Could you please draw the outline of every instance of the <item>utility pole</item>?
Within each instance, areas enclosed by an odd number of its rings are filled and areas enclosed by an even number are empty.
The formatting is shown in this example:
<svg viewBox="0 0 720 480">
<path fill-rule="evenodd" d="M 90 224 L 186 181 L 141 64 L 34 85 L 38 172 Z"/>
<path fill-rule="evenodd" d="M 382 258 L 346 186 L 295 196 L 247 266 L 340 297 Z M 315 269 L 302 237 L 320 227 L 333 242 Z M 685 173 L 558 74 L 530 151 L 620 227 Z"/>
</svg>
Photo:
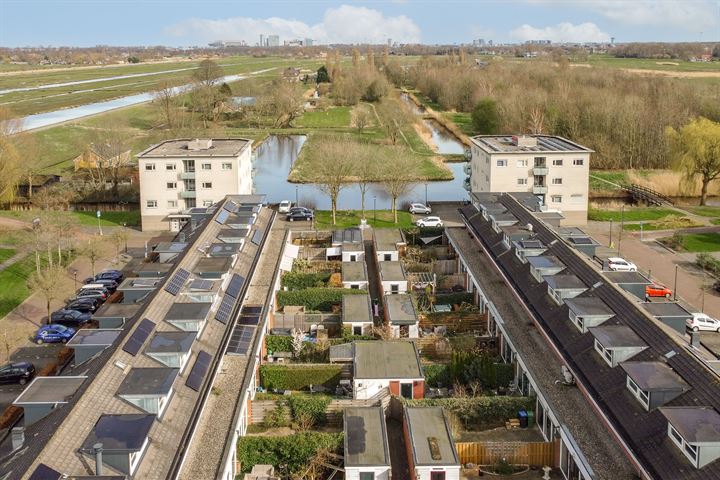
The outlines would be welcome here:
<svg viewBox="0 0 720 480">
<path fill-rule="evenodd" d="M 673 300 L 676 301 L 677 299 L 677 282 L 678 270 L 678 266 L 677 264 L 675 268 L 674 281 L 673 296 Z"/>
</svg>

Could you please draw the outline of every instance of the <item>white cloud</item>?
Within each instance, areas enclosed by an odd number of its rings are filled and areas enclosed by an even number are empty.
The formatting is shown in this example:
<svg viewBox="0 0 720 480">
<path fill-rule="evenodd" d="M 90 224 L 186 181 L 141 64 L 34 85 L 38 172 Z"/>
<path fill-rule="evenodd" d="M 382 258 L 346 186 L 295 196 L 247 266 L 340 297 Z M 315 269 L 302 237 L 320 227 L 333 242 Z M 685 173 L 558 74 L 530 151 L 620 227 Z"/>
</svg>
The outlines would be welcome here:
<svg viewBox="0 0 720 480">
<path fill-rule="evenodd" d="M 510 35 L 514 38 L 521 41 L 534 40 L 550 40 L 553 42 L 602 42 L 609 41 L 610 35 L 602 31 L 596 24 L 589 22 L 576 25 L 568 22 L 564 22 L 556 25 L 539 28 L 525 24 L 511 31 Z"/>
<path fill-rule="evenodd" d="M 385 43 L 389 37 L 400 43 L 413 43 L 420 42 L 420 29 L 411 19 L 403 15 L 388 18 L 380 11 L 363 7 L 343 5 L 336 8 L 326 9 L 322 22 L 312 25 L 298 20 L 273 17 L 263 19 L 246 17 L 235 17 L 223 19 L 208 19 L 194 18 L 183 21 L 165 28 L 163 33 L 181 39 L 185 42 L 237 41 L 244 40 L 251 45 L 257 44 L 260 35 L 276 34 L 280 36 L 281 41 L 298 38 L 310 38 L 321 43 Z"/>
</svg>

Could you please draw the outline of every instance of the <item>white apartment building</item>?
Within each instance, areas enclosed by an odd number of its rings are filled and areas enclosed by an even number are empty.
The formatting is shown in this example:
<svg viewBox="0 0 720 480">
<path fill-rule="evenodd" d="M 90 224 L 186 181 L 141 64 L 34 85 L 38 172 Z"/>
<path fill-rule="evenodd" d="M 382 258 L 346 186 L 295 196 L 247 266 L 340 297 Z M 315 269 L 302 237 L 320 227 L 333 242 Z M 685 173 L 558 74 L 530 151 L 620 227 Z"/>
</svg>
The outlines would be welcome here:
<svg viewBox="0 0 720 480">
<path fill-rule="evenodd" d="M 164 141 L 145 150 L 137 155 L 139 172 L 142 230 L 161 230 L 179 231 L 190 217 L 189 210 L 196 207 L 207 207 L 221 200 L 228 194 L 252 194 L 251 140 L 236 138 L 226 139 L 180 139 Z"/>
<path fill-rule="evenodd" d="M 589 182 L 589 163 L 592 150 L 561 137 L 545 135 L 511 136 L 472 136 L 471 161 L 465 172 L 471 176 L 466 181 L 466 187 L 472 192 L 530 192 L 536 195 L 549 210 L 560 211 L 565 218 L 563 223 L 576 224 L 585 224 L 587 220 Z"/>
</svg>

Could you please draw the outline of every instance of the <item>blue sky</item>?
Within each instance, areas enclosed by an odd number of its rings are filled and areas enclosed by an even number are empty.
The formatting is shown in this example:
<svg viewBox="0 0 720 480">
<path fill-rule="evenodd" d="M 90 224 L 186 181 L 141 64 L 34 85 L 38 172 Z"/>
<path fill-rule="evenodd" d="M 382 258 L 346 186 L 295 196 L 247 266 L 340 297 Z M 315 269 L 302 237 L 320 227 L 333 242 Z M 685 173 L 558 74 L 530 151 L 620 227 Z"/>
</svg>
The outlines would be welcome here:
<svg viewBox="0 0 720 480">
<path fill-rule="evenodd" d="M 177 46 L 204 45 L 213 40 L 243 40 L 255 45 L 261 33 L 280 35 L 281 40 L 311 37 L 319 43 L 385 43 L 389 37 L 398 42 L 449 43 L 466 43 L 475 38 L 492 39 L 496 42 L 520 42 L 532 39 L 549 39 L 555 41 L 603 41 L 615 36 L 617 42 L 636 41 L 712 41 L 720 39 L 720 3 L 716 0 L 580 0 L 436 1 L 406 0 L 363 2 L 308 1 L 126 0 L 0 0 L 0 46 L 53 45 L 91 46 L 98 44 L 121 45 L 166 45 Z"/>
</svg>

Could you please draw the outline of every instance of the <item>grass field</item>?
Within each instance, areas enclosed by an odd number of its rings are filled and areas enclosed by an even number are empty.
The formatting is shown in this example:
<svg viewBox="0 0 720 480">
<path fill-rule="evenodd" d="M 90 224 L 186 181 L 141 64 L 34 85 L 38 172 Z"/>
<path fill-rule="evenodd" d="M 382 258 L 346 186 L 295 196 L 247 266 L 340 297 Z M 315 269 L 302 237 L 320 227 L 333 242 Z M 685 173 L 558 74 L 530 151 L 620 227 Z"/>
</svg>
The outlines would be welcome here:
<svg viewBox="0 0 720 480">
<path fill-rule="evenodd" d="M 0 319 L 6 315 L 21 303 L 28 297 L 30 293 L 26 283 L 29 277 L 35 270 L 35 258 L 31 255 L 28 256 L 4 270 L 0 272 Z"/>
<path fill-rule="evenodd" d="M 720 207 L 712 206 L 681 206 L 681 208 L 697 215 L 707 217 L 720 217 Z"/>
<path fill-rule="evenodd" d="M 634 208 L 626 208 L 623 213 L 621 210 L 612 210 L 590 209 L 588 213 L 588 219 L 596 221 L 613 221 L 618 222 L 622 220 L 627 222 L 630 221 L 650 221 L 659 219 L 667 216 L 677 214 L 673 210 L 655 207 L 641 208 L 632 207 Z"/>
<path fill-rule="evenodd" d="M 412 226 L 412 215 L 408 212 L 402 211 L 398 211 L 398 223 L 395 225 L 393 216 L 390 210 L 377 210 L 379 211 L 366 210 L 365 216 L 369 225 L 378 228 L 407 228 Z M 333 227 L 332 222 L 332 211 L 320 210 L 316 212 L 316 224 L 317 228 L 326 228 L 330 227 L 337 228 L 343 228 L 356 227 L 360 225 L 361 213 L 359 210 L 346 210 L 338 211 L 336 215 L 337 224 Z"/>
<path fill-rule="evenodd" d="M 100 222 L 101 226 L 113 227 L 122 226 L 125 222 L 128 227 L 140 225 L 140 211 L 135 211 L 117 212 L 113 211 L 111 212 L 101 212 L 101 218 Z M 82 226 L 96 227 L 98 223 L 95 212 L 54 212 L 68 217 L 72 221 Z M 0 216 L 30 222 L 37 216 L 37 212 L 31 211 L 11 211 L 1 210 Z"/>
<path fill-rule="evenodd" d="M 475 135 L 476 133 L 472 123 L 471 113 L 459 112 L 443 112 L 442 115 L 449 120 L 456 124 L 462 131 L 464 133 L 469 136 Z"/>
<path fill-rule="evenodd" d="M 683 234 L 681 245 L 683 250 L 689 252 L 711 252 L 720 251 L 720 233 L 698 233 L 696 234 Z"/>
<path fill-rule="evenodd" d="M 617 58 L 609 55 L 595 54 L 589 56 L 586 62 L 577 62 L 580 63 L 586 63 L 593 66 L 627 69 L 637 69 L 658 70 L 688 72 L 694 71 L 705 72 L 720 71 L 720 63 L 716 62 L 711 62 L 707 63 L 701 62 L 691 62 L 680 60 L 670 59 L 666 60 L 634 58 Z"/>
<path fill-rule="evenodd" d="M 326 128 L 349 127 L 351 118 L 351 108 L 343 106 L 330 108 L 324 111 L 311 111 L 305 112 L 302 116 L 296 123 L 298 127 L 315 128 Z"/>
<path fill-rule="evenodd" d="M 1 248 L 0 249 L 0 264 L 4 263 L 4 262 L 15 255 L 16 251 L 15 249 Z"/>
</svg>

